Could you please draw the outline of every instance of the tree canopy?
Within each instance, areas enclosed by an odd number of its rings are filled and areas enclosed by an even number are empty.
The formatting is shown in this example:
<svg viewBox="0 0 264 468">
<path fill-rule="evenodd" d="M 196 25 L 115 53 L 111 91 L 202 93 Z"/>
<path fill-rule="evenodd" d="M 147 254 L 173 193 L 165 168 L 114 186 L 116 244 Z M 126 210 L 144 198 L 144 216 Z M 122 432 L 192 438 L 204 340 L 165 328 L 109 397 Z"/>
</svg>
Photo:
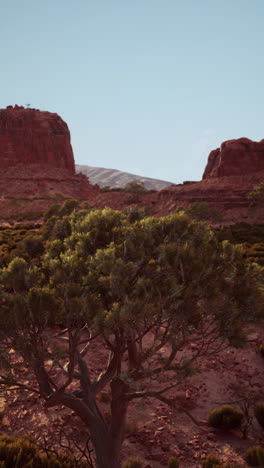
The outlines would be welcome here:
<svg viewBox="0 0 264 468">
<path fill-rule="evenodd" d="M 30 390 L 38 392 L 47 407 L 63 405 L 75 411 L 86 424 L 95 450 L 97 467 L 120 467 L 120 453 L 129 403 L 134 399 L 152 397 L 176 407 L 168 396 L 170 391 L 194 371 L 194 363 L 201 356 L 218 352 L 230 343 L 240 345 L 243 341 L 243 325 L 248 321 L 261 318 L 263 303 L 263 269 L 245 262 L 240 251 L 227 242 L 218 242 L 209 226 L 191 219 L 182 212 L 159 218 L 149 217 L 133 222 L 128 214 L 108 209 L 100 211 L 81 211 L 53 219 L 53 228 L 46 230 L 47 243 L 44 255 L 38 265 L 16 257 L 1 273 L 0 347 L 1 355 L 1 385 L 28 389 L 27 375 L 21 377 L 21 365 L 25 366 L 37 379 L 38 387 Z M 90 344 L 98 342 L 108 353 L 108 359 L 102 372 L 95 375 L 92 371 L 93 354 Z M 110 421 L 105 421 L 98 403 L 98 395 L 105 388 L 109 388 L 111 395 L 110 409 L 111 413 Z M 55 347 L 56 340 L 64 340 L 67 346 L 67 362 L 58 356 Z M 185 352 L 192 339 L 197 343 L 196 350 Z M 20 359 L 17 363 L 13 355 L 8 352 L 12 347 Z M 77 390 L 70 387 L 74 381 Z"/>
</svg>

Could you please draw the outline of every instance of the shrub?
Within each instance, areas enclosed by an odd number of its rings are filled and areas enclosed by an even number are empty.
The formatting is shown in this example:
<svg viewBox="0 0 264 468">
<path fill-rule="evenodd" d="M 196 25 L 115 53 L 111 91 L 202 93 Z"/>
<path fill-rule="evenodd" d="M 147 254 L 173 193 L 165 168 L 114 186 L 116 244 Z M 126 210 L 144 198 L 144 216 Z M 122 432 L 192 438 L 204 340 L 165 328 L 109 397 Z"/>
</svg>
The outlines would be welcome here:
<svg viewBox="0 0 264 468">
<path fill-rule="evenodd" d="M 168 468 L 178 468 L 179 466 L 179 461 L 174 457 L 170 457 L 168 460 Z"/>
<path fill-rule="evenodd" d="M 213 455 L 209 455 L 209 456 L 205 458 L 202 462 L 202 468 L 217 468 L 221 466 L 221 462 L 220 461 L 217 457 Z"/>
<path fill-rule="evenodd" d="M 188 215 L 189 213 L 190 217 L 201 221 L 213 221 L 217 222 L 221 221 L 222 215 L 221 217 L 221 213 L 214 209 L 209 203 L 205 202 L 193 202 L 188 210 Z"/>
<path fill-rule="evenodd" d="M 142 193 L 146 192 L 146 190 L 143 182 L 138 180 L 132 180 L 126 184 L 124 188 L 124 191 L 127 192 Z"/>
<path fill-rule="evenodd" d="M 46 454 L 41 453 L 33 443 L 28 438 L 15 438 L 4 435 L 0 437 L 0 468 L 21 468 L 26 466 L 40 468 L 72 468 L 76 467 L 76 460 L 68 455 L 60 454 L 53 455 L 48 457 Z M 79 462 L 78 466 L 81 468 L 90 468 L 89 464 L 85 462 Z"/>
<path fill-rule="evenodd" d="M 23 250 L 32 258 L 42 255 L 44 251 L 44 247 L 43 242 L 40 236 L 38 235 L 30 235 L 24 238 L 20 243 L 22 250 Z"/>
<path fill-rule="evenodd" d="M 208 421 L 210 425 L 218 429 L 225 430 L 229 430 L 234 429 L 240 426 L 242 422 L 244 414 L 240 410 L 227 405 L 214 410 L 209 413 Z"/>
<path fill-rule="evenodd" d="M 259 348 L 260 354 L 261 352 L 262 357 L 264 357 L 264 344 L 261 344 Z"/>
<path fill-rule="evenodd" d="M 79 202 L 75 199 L 69 199 L 65 201 L 59 211 L 60 216 L 66 216 L 72 213 L 74 209 L 78 207 Z"/>
<path fill-rule="evenodd" d="M 259 446 L 254 446 L 252 447 L 251 447 L 245 452 L 244 457 L 245 461 L 251 466 L 264 466 L 264 450 Z"/>
<path fill-rule="evenodd" d="M 50 207 L 44 215 L 44 219 L 45 221 L 53 216 L 57 216 L 59 212 L 60 208 L 60 205 L 58 204 L 54 204 L 50 206 Z"/>
<path fill-rule="evenodd" d="M 124 465 L 124 468 L 141 468 L 143 467 L 142 462 L 137 458 L 131 457 L 127 459 Z"/>
<path fill-rule="evenodd" d="M 260 426 L 264 429 L 264 404 L 262 403 L 260 403 L 255 406 L 254 411 L 255 416 Z"/>
</svg>

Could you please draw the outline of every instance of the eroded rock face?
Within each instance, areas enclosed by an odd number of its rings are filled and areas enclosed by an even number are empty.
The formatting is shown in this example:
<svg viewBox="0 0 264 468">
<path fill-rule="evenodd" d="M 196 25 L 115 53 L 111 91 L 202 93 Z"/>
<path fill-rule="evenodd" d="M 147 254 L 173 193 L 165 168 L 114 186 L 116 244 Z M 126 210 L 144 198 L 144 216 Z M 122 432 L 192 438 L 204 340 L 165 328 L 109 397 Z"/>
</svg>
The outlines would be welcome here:
<svg viewBox="0 0 264 468">
<path fill-rule="evenodd" d="M 88 178 L 83 174 L 76 174 L 73 153 L 70 141 L 70 135 L 67 125 L 57 114 L 15 106 L 9 106 L 0 111 L 0 213 L 3 217 L 12 216 L 15 220 L 17 215 L 37 213 L 43 213 L 53 204 L 68 198 L 84 199 L 93 198 L 99 190 L 98 186 L 90 184 Z"/>
<path fill-rule="evenodd" d="M 70 141 L 70 134 L 67 125 L 57 114 L 18 106 L 9 106 L 5 109 L 0 110 L 0 162 L 2 171 L 8 168 L 23 164 L 28 165 L 35 164 L 49 166 L 66 170 L 71 174 L 75 174 L 75 170 L 73 153 Z"/>
<path fill-rule="evenodd" d="M 254 173 L 257 173 L 264 170 L 264 139 L 257 143 L 246 138 L 240 138 L 223 142 L 220 148 L 213 150 L 209 155 L 208 162 L 203 175 L 203 179 L 214 177 L 233 176 L 241 176 Z"/>
</svg>

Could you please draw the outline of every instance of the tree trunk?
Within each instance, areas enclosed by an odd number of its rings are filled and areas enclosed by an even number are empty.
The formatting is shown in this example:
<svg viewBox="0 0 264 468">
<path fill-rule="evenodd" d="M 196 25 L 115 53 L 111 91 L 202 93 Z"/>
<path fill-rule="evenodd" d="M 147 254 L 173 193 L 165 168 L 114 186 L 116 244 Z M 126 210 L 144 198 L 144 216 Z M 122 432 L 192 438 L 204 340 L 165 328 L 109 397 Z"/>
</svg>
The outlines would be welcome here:
<svg viewBox="0 0 264 468">
<path fill-rule="evenodd" d="M 121 420 L 119 425 L 117 420 L 114 425 L 118 429 L 115 434 L 111 429 L 112 423 L 110 427 L 104 422 L 99 412 L 97 413 L 92 407 L 92 413 L 84 400 L 64 394 L 57 403 L 63 404 L 74 411 L 86 425 L 90 435 L 96 458 L 96 468 L 121 468 L 120 455 L 123 438 L 119 436 L 120 430 L 123 435 L 123 425 Z M 96 405 L 95 401 L 92 406 Z"/>
<path fill-rule="evenodd" d="M 100 421 L 98 421 L 89 426 L 89 430 L 92 444 L 94 448 L 96 457 L 96 468 L 121 468 L 120 455 L 121 446 L 119 444 L 117 440 L 113 439 L 109 432 L 108 428 L 106 429 L 105 425 L 100 424 Z"/>
<path fill-rule="evenodd" d="M 135 333 L 131 331 L 130 333 L 131 337 L 127 341 L 129 367 L 129 371 L 130 370 L 136 369 L 139 366 L 140 362 L 140 355 L 137 344 L 136 345 L 135 338 Z"/>
</svg>

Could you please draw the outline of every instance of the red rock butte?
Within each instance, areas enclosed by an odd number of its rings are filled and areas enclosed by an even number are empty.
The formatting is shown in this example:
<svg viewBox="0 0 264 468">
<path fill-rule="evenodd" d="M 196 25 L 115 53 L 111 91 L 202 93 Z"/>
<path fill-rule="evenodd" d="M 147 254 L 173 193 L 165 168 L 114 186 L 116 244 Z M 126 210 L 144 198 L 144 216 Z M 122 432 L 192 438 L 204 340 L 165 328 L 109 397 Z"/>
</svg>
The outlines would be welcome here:
<svg viewBox="0 0 264 468">
<path fill-rule="evenodd" d="M 67 198 L 87 199 L 95 194 L 99 188 L 90 184 L 87 177 L 83 174 L 76 174 L 74 159 L 70 138 L 70 133 L 67 125 L 57 114 L 14 105 L 0 111 L 0 162 L 1 166 L 0 183 L 0 213 L 4 216 L 15 216 L 22 213 L 43 212 L 52 204 Z"/>
<path fill-rule="evenodd" d="M 203 180 L 212 177 L 235 176 L 241 176 L 264 171 L 264 139 L 257 143 L 246 138 L 241 138 L 239 139 L 229 140 L 222 143 L 220 148 L 213 150 L 209 155 L 207 164 L 203 176 Z"/>
<path fill-rule="evenodd" d="M 73 153 L 70 141 L 70 134 L 67 125 L 57 114 L 19 106 L 9 106 L 5 109 L 0 110 L 0 158 L 2 171 L 7 168 L 16 166 L 21 164 L 26 165 L 36 164 L 41 165 L 46 165 L 67 170 L 70 174 L 75 174 L 75 169 Z"/>
</svg>

